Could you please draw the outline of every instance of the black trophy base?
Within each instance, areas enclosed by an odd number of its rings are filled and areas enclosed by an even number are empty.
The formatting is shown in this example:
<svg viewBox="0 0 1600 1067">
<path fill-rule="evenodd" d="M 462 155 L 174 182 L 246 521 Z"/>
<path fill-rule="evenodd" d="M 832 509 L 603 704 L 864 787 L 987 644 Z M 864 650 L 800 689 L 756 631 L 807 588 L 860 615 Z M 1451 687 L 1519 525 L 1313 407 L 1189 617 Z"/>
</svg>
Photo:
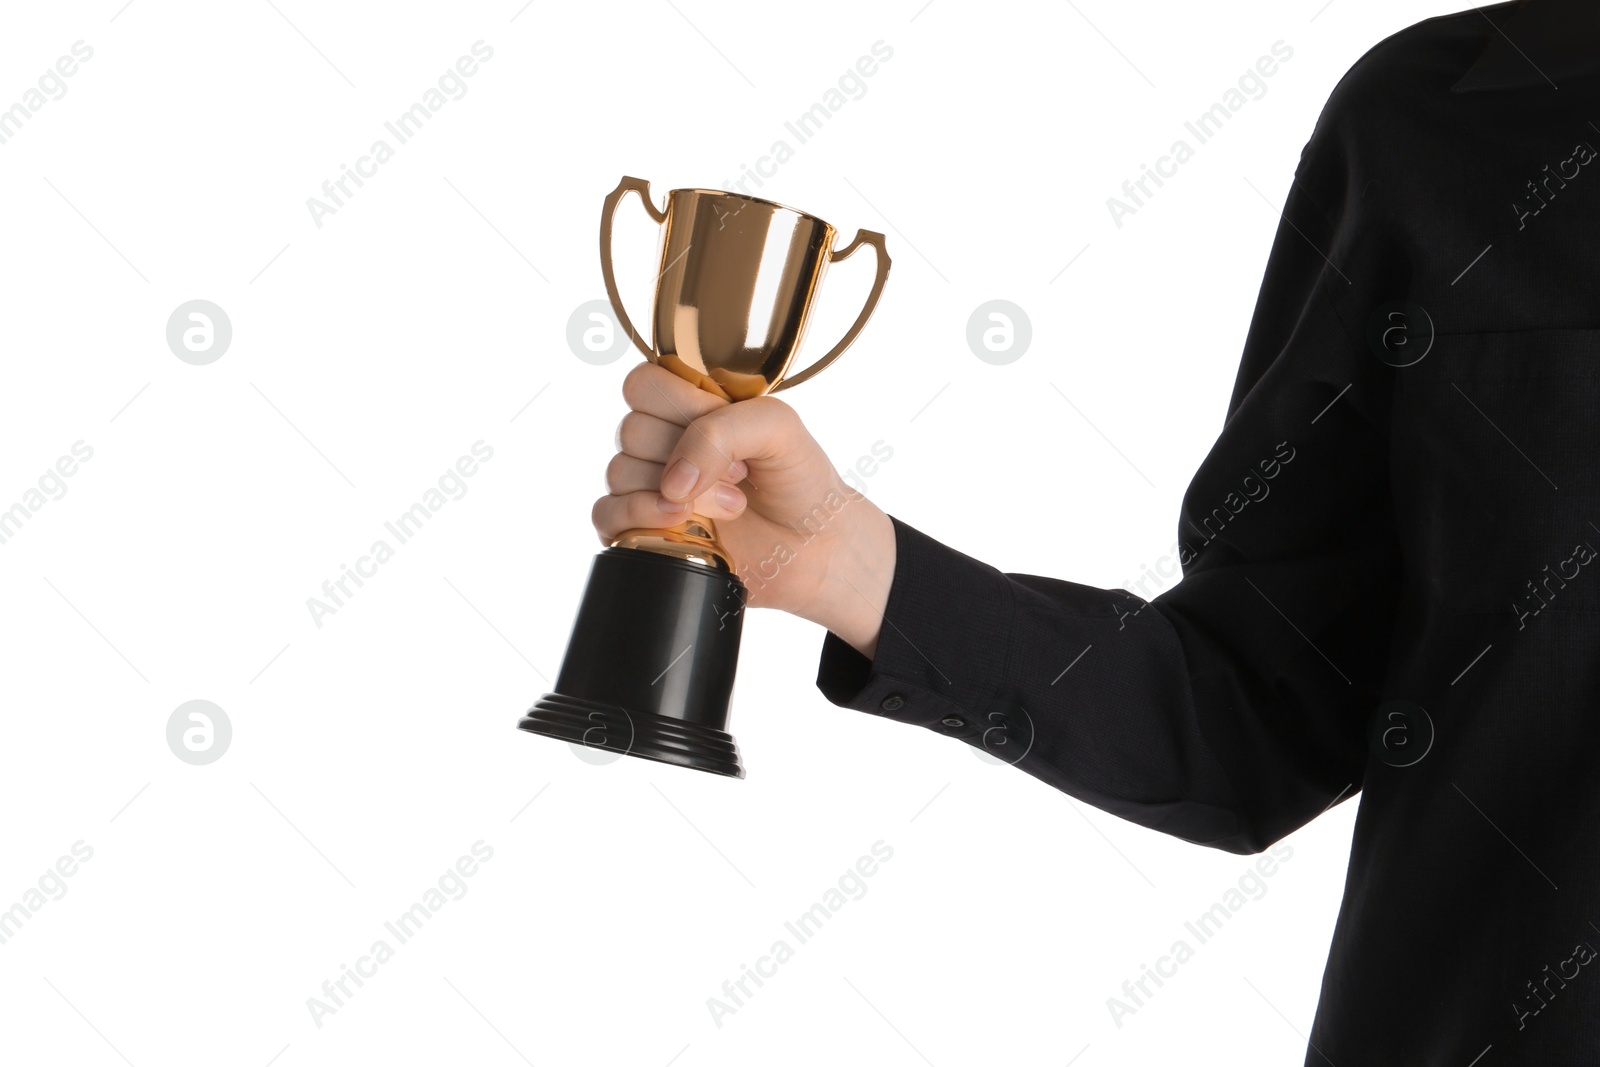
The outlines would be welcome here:
<svg viewBox="0 0 1600 1067">
<path fill-rule="evenodd" d="M 521 730 L 585 746 L 732 777 L 745 777 L 736 746 L 727 726 L 742 623 L 746 588 L 737 576 L 725 570 L 642 549 L 611 547 L 596 555 L 554 691 L 542 696 L 517 724 Z"/>
</svg>

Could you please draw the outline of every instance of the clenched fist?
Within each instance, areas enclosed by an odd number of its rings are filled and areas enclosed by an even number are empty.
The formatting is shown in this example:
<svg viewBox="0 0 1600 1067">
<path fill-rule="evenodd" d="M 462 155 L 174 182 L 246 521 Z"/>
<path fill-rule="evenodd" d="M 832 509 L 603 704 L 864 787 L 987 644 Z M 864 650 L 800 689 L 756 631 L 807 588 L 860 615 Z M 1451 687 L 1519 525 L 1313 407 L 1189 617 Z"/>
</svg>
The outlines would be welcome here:
<svg viewBox="0 0 1600 1067">
<path fill-rule="evenodd" d="M 895 562 L 894 532 L 887 515 L 844 481 L 791 407 L 771 395 L 730 403 L 700 389 L 661 366 L 646 362 L 633 368 L 623 382 L 623 396 L 630 409 L 617 429 L 617 454 L 605 470 L 609 494 L 595 501 L 591 518 L 601 540 L 607 544 L 626 529 L 671 527 L 695 513 L 715 521 L 718 537 L 747 586 L 749 606 L 779 608 L 825 626 L 870 658 L 874 653 Z"/>
</svg>

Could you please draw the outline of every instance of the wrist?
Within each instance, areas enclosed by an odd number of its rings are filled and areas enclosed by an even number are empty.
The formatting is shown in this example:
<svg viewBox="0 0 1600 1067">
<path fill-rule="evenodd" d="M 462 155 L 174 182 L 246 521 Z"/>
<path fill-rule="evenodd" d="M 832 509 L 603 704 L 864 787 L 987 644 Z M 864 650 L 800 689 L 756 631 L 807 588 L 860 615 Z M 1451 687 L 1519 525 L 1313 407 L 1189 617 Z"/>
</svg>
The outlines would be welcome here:
<svg viewBox="0 0 1600 1067">
<path fill-rule="evenodd" d="M 832 539 L 820 591 L 806 611 L 796 613 L 825 627 L 868 658 L 873 658 L 883 622 L 884 612 L 895 572 L 896 554 L 895 532 L 889 516 L 864 496 L 854 493 L 848 505 L 839 513 L 837 535 Z"/>
</svg>

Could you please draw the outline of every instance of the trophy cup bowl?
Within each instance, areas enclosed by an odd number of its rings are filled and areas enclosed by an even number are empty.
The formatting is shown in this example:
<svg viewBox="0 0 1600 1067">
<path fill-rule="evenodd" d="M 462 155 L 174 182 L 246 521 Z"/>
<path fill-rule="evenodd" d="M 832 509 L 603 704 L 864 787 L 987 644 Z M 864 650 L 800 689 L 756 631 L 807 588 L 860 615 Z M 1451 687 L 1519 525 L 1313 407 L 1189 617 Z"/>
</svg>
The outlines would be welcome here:
<svg viewBox="0 0 1600 1067">
<path fill-rule="evenodd" d="M 835 250 L 836 229 L 823 220 L 774 202 L 731 192 L 692 188 L 670 190 L 664 210 L 655 207 L 645 180 L 625 176 L 604 203 L 599 234 L 605 289 L 620 323 L 643 356 L 723 399 L 736 402 L 792 387 L 825 369 L 855 340 L 879 301 L 891 263 L 882 234 L 862 229 L 843 250 Z M 745 776 L 736 745 L 727 728 L 747 589 L 709 519 L 693 514 L 672 527 L 623 531 L 594 560 L 556 684 L 520 719 L 519 729 L 576 744 L 734 777 Z M 615 210 L 628 192 L 636 192 L 661 234 L 651 319 L 653 345 L 646 345 L 623 306 L 613 273 L 611 238 Z M 810 367 L 789 373 L 805 335 L 807 321 L 827 266 L 869 244 L 876 253 L 876 276 L 864 306 L 842 339 Z"/>
</svg>

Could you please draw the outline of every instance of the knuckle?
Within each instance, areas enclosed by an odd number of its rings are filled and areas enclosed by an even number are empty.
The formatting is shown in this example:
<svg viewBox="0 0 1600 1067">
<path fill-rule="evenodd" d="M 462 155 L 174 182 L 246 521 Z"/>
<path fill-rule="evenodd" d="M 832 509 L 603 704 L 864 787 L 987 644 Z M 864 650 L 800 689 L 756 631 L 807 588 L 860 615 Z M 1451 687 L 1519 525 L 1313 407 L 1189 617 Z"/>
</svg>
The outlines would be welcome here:
<svg viewBox="0 0 1600 1067">
<path fill-rule="evenodd" d="M 622 383 L 623 398 L 630 408 L 639 408 L 648 391 L 650 378 L 649 371 L 655 366 L 647 362 L 641 362 L 629 370 Z"/>
<path fill-rule="evenodd" d="M 749 416 L 759 436 L 768 440 L 792 440 L 801 426 L 800 418 L 793 408 L 781 399 L 764 395 L 745 402 Z"/>
<path fill-rule="evenodd" d="M 725 452 L 727 441 L 727 432 L 724 418 L 719 417 L 720 410 L 693 420 L 683 436 L 683 450 L 688 451 L 720 453 Z"/>
<path fill-rule="evenodd" d="M 617 441 L 620 452 L 633 452 L 639 447 L 642 441 L 642 431 L 645 425 L 645 417 L 638 411 L 629 411 L 619 422 L 617 433 Z"/>
<path fill-rule="evenodd" d="M 782 399 L 769 394 L 765 394 L 743 402 L 749 410 L 760 413 L 764 418 L 775 419 L 786 419 L 797 418 L 794 409 Z"/>
</svg>

